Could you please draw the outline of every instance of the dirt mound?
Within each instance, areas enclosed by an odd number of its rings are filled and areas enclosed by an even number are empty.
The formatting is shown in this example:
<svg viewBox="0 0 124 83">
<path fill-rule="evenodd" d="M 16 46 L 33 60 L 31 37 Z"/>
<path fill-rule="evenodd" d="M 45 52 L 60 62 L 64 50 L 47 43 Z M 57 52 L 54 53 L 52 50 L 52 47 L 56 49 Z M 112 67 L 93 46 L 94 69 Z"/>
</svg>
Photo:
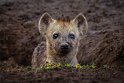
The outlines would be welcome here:
<svg viewBox="0 0 124 83">
<path fill-rule="evenodd" d="M 63 68 L 59 69 L 55 68 L 56 69 L 50 69 L 46 70 L 38 69 L 35 70 L 30 67 L 23 67 L 19 66 L 14 62 L 12 58 L 9 58 L 9 60 L 0 63 L 0 82 L 3 83 L 21 83 L 19 82 L 28 83 L 32 83 L 30 82 L 37 83 L 68 83 L 115 83 L 115 82 L 119 83 L 123 83 L 124 81 L 124 67 L 120 69 L 120 68 L 103 67 L 101 68 L 86 68 L 82 69 L 68 68 Z"/>
<path fill-rule="evenodd" d="M 12 56 L 18 64 L 29 65 L 31 64 L 31 57 L 34 49 L 38 44 L 39 43 L 44 40 L 40 35 L 38 31 L 37 24 L 40 17 L 42 13 L 47 11 L 48 12 L 55 18 L 59 18 L 63 16 L 71 19 L 75 17 L 79 12 L 83 12 L 85 15 L 88 21 L 89 27 L 89 33 L 92 34 L 92 35 L 85 37 L 86 41 L 82 40 L 81 51 L 82 58 L 83 63 L 89 62 L 90 60 L 85 61 L 84 54 L 87 58 L 87 56 L 95 56 L 90 58 L 92 61 L 99 62 L 101 59 L 95 59 L 95 57 L 101 56 L 102 60 L 106 59 L 104 58 L 106 57 L 112 56 L 115 58 L 118 50 L 119 51 L 123 47 L 122 43 L 124 38 L 122 36 L 124 35 L 117 35 L 123 33 L 124 29 L 123 30 L 124 25 L 123 24 L 124 20 L 122 17 L 124 16 L 123 13 L 123 5 L 124 1 L 120 0 L 109 0 L 111 1 L 103 0 L 88 1 L 82 0 L 77 0 L 79 1 L 73 0 L 58 1 L 52 0 L 47 0 L 43 1 L 39 0 L 36 1 L 32 0 L 20 0 L 22 1 L 15 0 L 7 1 L 1 0 L 0 3 L 0 54 L 0 60 L 5 60 Z M 115 36 L 117 36 L 118 40 L 116 39 L 115 38 L 112 42 L 111 39 Z M 113 43 L 109 43 L 106 45 L 104 45 L 105 43 L 110 41 Z M 100 33 L 98 34 L 93 34 L 91 33 L 98 32 Z M 114 49 L 112 50 L 111 51 L 111 52 L 107 52 L 112 48 Z M 106 62 L 102 61 L 101 64 L 106 64 L 104 63 Z M 116 43 L 120 43 L 114 47 L 113 45 L 118 44 Z M 106 39 L 105 35 L 109 36 Z M 111 54 L 107 56 L 105 56 L 109 53 Z M 110 63 L 113 62 L 110 59 Z M 119 32 L 115 32 L 118 31 L 119 29 Z M 105 61 L 108 62 L 108 61 L 109 60 Z M 108 32 L 103 32 L 106 31 Z"/>
<path fill-rule="evenodd" d="M 112 83 L 116 82 L 119 83 L 123 83 L 124 80 L 123 79 L 124 77 L 122 75 L 124 74 L 123 72 L 115 71 L 111 71 L 111 69 L 104 69 L 90 70 L 86 71 L 88 70 L 79 71 L 72 69 L 74 70 L 64 69 L 62 70 L 64 71 L 60 70 L 51 70 L 44 72 L 43 71 L 39 72 L 32 72 L 24 73 L 26 72 L 20 73 L 1 73 L 0 76 L 0 81 L 3 83 L 9 82 L 10 83 L 17 83 L 21 82 L 26 83 L 31 83 L 31 82 L 39 83 L 43 82 L 48 83 L 75 83 L 79 82 L 77 83 Z M 97 73 L 94 72 L 98 71 L 97 72 Z M 53 72 L 55 73 L 52 73 Z M 68 77 L 70 78 L 67 78 Z M 121 79 L 118 79 L 119 78 Z"/>
<path fill-rule="evenodd" d="M 97 32 L 92 35 L 91 34 L 87 36 L 87 37 L 82 40 L 81 39 L 82 45 L 80 45 L 80 50 L 78 56 L 79 61 L 84 64 L 90 63 L 94 63 L 98 65 L 98 66 L 102 65 L 100 66 L 105 65 L 118 65 L 118 66 L 123 64 L 124 54 L 124 38 L 123 34 L 124 35 L 123 31 L 119 30 L 115 30 L 113 31 L 109 31 Z"/>
</svg>

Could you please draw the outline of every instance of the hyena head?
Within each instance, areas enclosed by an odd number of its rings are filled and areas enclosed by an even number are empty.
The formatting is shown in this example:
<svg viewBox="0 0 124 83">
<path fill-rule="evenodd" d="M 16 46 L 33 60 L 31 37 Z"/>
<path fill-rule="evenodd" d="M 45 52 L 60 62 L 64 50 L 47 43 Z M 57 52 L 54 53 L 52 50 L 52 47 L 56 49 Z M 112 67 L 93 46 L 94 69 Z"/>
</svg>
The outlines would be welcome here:
<svg viewBox="0 0 124 83">
<path fill-rule="evenodd" d="M 69 56 L 73 57 L 76 56 L 78 49 L 79 41 L 82 36 L 86 33 L 87 29 L 87 23 L 86 19 L 83 14 L 81 14 L 77 15 L 74 19 L 69 21 L 63 20 L 56 20 L 51 17 L 48 13 L 44 13 L 41 17 L 39 23 L 39 30 L 41 34 L 45 36 L 46 40 L 47 52 L 48 54 L 46 55 L 53 56 L 63 57 L 66 56 L 71 57 Z"/>
</svg>

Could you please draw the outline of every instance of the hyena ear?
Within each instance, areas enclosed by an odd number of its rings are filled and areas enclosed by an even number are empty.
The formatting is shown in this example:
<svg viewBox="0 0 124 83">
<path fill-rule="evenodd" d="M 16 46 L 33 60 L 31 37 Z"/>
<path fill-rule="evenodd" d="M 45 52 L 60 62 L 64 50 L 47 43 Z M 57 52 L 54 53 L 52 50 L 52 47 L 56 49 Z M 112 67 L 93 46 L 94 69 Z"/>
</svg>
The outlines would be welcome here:
<svg viewBox="0 0 124 83">
<path fill-rule="evenodd" d="M 75 23 L 77 28 L 78 28 L 79 31 L 81 36 L 87 33 L 88 28 L 88 24 L 86 19 L 84 15 L 82 13 L 78 14 L 73 20 L 72 19 L 73 23 Z"/>
<path fill-rule="evenodd" d="M 43 14 L 40 18 L 38 26 L 39 30 L 39 32 L 43 35 L 45 35 L 48 27 L 49 27 L 50 23 L 54 21 L 53 20 L 51 16 L 47 13 L 47 12 Z"/>
</svg>

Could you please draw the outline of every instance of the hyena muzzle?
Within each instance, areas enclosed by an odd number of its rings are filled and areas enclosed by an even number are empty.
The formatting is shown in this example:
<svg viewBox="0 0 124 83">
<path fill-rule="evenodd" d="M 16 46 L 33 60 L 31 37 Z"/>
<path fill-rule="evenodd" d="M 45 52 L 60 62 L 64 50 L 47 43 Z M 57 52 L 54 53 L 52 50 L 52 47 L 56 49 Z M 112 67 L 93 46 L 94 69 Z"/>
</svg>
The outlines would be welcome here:
<svg viewBox="0 0 124 83">
<path fill-rule="evenodd" d="M 44 13 L 41 17 L 39 21 L 39 27 L 38 25 L 39 31 L 45 38 L 46 40 L 46 47 L 45 54 L 46 58 L 41 60 L 45 60 L 40 63 L 40 57 L 43 54 L 39 54 L 38 50 L 35 49 L 32 59 L 32 66 L 37 67 L 42 65 L 46 63 L 59 63 L 63 64 L 68 63 L 72 65 L 70 66 L 74 66 L 79 63 L 78 62 L 77 58 L 78 48 L 80 44 L 79 42 L 83 35 L 87 32 L 88 26 L 87 21 L 84 15 L 81 13 L 78 15 L 72 20 L 56 20 L 51 17 L 48 13 Z M 37 65 L 38 64 L 40 65 Z"/>
</svg>

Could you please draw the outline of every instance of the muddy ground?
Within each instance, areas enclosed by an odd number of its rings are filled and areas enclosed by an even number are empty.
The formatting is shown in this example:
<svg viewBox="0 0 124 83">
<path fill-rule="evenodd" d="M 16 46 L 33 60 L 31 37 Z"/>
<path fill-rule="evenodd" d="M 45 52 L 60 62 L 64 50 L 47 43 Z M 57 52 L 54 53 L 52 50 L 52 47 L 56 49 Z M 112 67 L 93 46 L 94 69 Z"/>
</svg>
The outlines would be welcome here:
<svg viewBox="0 0 124 83">
<path fill-rule="evenodd" d="M 124 1 L 122 0 L 67 0 L 0 0 L 0 83 L 21 83 L 36 82 L 42 83 L 40 82 L 47 83 L 64 83 L 62 82 L 71 83 L 77 83 L 75 82 L 84 83 L 123 83 L 124 81 L 124 25 L 124 6 L 123 8 Z M 73 19 L 78 13 L 83 12 L 83 13 L 86 17 L 88 21 L 89 27 L 88 33 L 87 34 L 81 42 L 79 54 L 78 58 L 80 63 L 85 64 L 90 63 L 94 63 L 101 67 L 93 69 L 85 69 L 77 70 L 73 68 L 71 69 L 56 69 L 45 71 L 39 71 L 33 70 L 33 72 L 30 68 L 25 70 L 24 69 L 31 65 L 31 59 L 34 48 L 42 41 L 44 41 L 43 37 L 39 34 L 37 26 L 39 18 L 45 12 L 46 12 L 50 13 L 53 18 L 57 19 L 63 17 L 65 17 L 69 19 Z M 103 65 L 109 65 L 114 66 L 114 68 L 103 68 Z"/>
<path fill-rule="evenodd" d="M 22 66 L 18 66 L 11 57 L 9 60 L 1 62 L 3 63 L 1 64 L 0 65 L 0 82 L 3 83 L 64 83 L 62 82 L 67 83 L 123 83 L 124 81 L 124 67 L 116 68 L 118 67 L 107 67 L 107 66 L 92 68 L 94 67 L 88 68 L 85 67 L 81 69 L 75 68 L 68 68 L 68 67 L 49 69 L 31 69 L 31 67 L 29 66 L 26 67 Z"/>
</svg>

